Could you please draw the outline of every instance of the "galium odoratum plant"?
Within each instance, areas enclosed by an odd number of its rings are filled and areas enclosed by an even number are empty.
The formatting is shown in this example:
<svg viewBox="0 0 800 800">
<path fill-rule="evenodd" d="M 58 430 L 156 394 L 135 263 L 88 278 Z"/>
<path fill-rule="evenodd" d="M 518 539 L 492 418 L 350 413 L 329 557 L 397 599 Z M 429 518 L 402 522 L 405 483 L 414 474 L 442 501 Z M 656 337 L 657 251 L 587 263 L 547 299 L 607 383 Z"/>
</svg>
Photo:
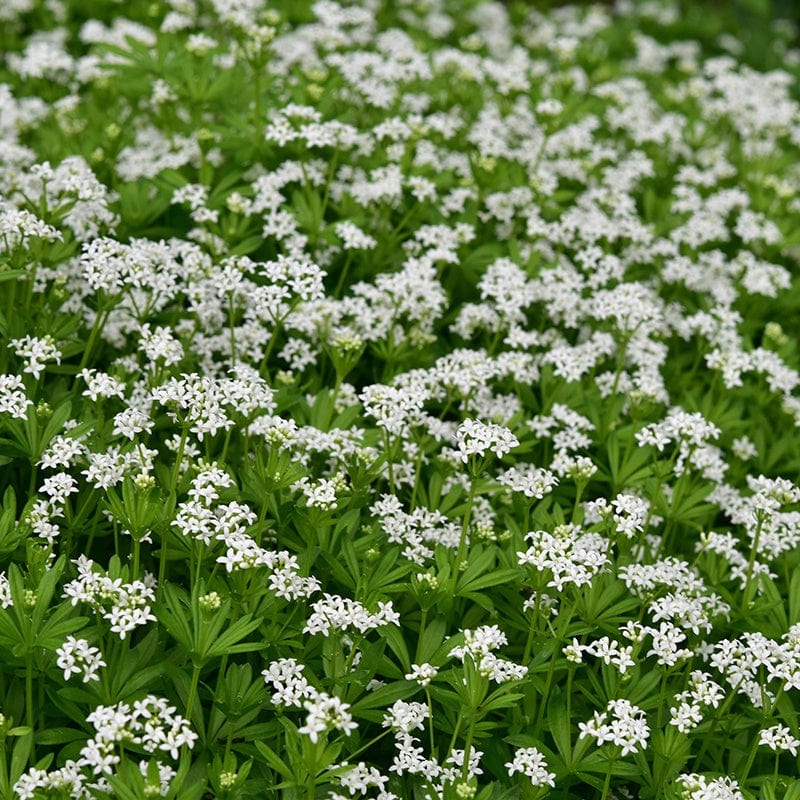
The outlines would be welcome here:
<svg viewBox="0 0 800 800">
<path fill-rule="evenodd" d="M 738 18 L 641 0 L 544 10 L 480 0 L 261 2 L 62 2 L 17 0 L 0 13 L 0 798 L 347 799 L 552 797 L 794 800 L 799 782 L 800 598 L 797 301 L 800 119 L 797 32 L 788 21 L 768 23 L 769 48 L 758 48 Z"/>
</svg>

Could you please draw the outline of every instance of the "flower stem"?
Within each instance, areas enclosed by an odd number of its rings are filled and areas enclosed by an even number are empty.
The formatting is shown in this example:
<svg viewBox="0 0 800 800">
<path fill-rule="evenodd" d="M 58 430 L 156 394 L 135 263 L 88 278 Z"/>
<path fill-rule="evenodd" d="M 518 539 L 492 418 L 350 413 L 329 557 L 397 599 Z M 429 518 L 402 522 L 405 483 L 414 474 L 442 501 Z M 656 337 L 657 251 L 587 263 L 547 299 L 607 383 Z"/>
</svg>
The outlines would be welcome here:
<svg viewBox="0 0 800 800">
<path fill-rule="evenodd" d="M 457 554 L 455 562 L 450 580 L 449 595 L 454 597 L 456 590 L 460 568 L 466 553 L 468 529 L 473 505 L 476 493 L 477 485 L 476 479 L 473 478 L 471 482 L 467 501 L 467 505 L 464 516 Z"/>
<path fill-rule="evenodd" d="M 197 692 L 201 669 L 202 668 L 194 663 L 190 687 L 187 698 L 185 716 L 187 720 L 191 721 L 192 717 L 192 712 Z"/>
</svg>

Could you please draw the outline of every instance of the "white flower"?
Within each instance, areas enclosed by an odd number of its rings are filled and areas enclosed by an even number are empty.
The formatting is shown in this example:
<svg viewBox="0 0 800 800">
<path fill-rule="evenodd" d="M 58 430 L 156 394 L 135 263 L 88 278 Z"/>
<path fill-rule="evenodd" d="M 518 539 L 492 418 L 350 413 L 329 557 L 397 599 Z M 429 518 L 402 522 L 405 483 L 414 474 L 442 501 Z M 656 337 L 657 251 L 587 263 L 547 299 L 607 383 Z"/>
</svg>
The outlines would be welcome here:
<svg viewBox="0 0 800 800">
<path fill-rule="evenodd" d="M 5 412 L 10 414 L 14 418 L 21 419 L 25 419 L 27 408 L 32 405 L 31 401 L 27 399 L 23 379 L 18 375 L 5 374 L 7 375 L 0 375 L 0 414 Z"/>
<path fill-rule="evenodd" d="M 782 750 L 790 752 L 793 757 L 796 757 L 800 746 L 800 740 L 792 735 L 789 728 L 781 724 L 777 724 L 769 728 L 760 731 L 759 742 L 760 745 L 766 745 L 774 751 Z"/>
<path fill-rule="evenodd" d="M 625 699 L 610 700 L 604 712 L 595 712 L 592 719 L 588 722 L 578 724 L 580 732 L 579 738 L 590 736 L 594 737 L 597 741 L 598 746 L 610 742 L 621 747 L 623 756 L 646 748 L 650 732 L 646 719 L 645 712 Z"/>
<path fill-rule="evenodd" d="M 508 428 L 494 423 L 483 423 L 477 420 L 467 419 L 459 427 L 456 434 L 461 459 L 463 463 L 467 463 L 470 455 L 485 456 L 488 451 L 492 451 L 499 458 L 506 454 L 519 445 L 519 440 Z"/>
<path fill-rule="evenodd" d="M 87 683 L 91 680 L 98 681 L 97 669 L 107 666 L 98 648 L 90 646 L 86 639 L 78 639 L 69 635 L 63 645 L 56 650 L 57 658 L 57 666 L 64 671 L 64 679 L 68 681 L 73 674 L 77 675 L 83 672 L 83 682 Z"/>
<path fill-rule="evenodd" d="M 44 369 L 45 362 L 53 360 L 60 364 L 62 353 L 56 346 L 53 337 L 49 335 L 39 338 L 27 334 L 23 339 L 11 339 L 8 346 L 14 348 L 15 355 L 26 360 L 22 371 L 32 374 L 35 379 L 39 378 Z"/>
<path fill-rule="evenodd" d="M 527 747 L 516 750 L 513 760 L 505 764 L 509 776 L 513 776 L 516 772 L 520 772 L 530 779 L 533 786 L 555 786 L 555 773 L 548 772 L 547 764 L 543 755 L 536 747 Z"/>
<path fill-rule="evenodd" d="M 428 708 L 424 703 L 414 702 L 406 702 L 398 699 L 392 706 L 384 717 L 381 725 L 407 734 L 416 729 L 424 729 L 424 722 L 429 714 Z"/>
<path fill-rule="evenodd" d="M 348 710 L 349 706 L 338 698 L 320 692 L 316 697 L 303 703 L 308 714 L 305 725 L 298 729 L 299 733 L 307 734 L 313 743 L 317 742 L 320 734 L 331 728 L 337 729 L 348 735 L 358 727 Z"/>
<path fill-rule="evenodd" d="M 424 663 L 422 664 L 412 664 L 411 668 L 411 672 L 404 676 L 406 680 L 414 680 L 423 688 L 429 685 L 431 681 L 438 675 L 438 669 L 430 664 Z"/>
</svg>

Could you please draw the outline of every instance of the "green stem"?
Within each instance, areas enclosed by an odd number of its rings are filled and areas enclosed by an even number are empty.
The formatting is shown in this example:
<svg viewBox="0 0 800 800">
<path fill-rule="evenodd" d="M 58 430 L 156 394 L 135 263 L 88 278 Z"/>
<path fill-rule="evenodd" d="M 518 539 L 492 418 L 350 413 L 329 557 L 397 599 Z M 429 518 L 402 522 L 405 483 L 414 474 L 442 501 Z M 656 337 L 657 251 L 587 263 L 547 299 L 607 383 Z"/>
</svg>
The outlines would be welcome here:
<svg viewBox="0 0 800 800">
<path fill-rule="evenodd" d="M 187 720 L 192 721 L 192 713 L 199 682 L 201 667 L 193 663 L 193 670 L 189 692 L 187 698 L 185 716 Z"/>
<path fill-rule="evenodd" d="M 606 774 L 603 788 L 602 793 L 601 800 L 606 800 L 609 794 L 611 780 L 613 768 L 616 759 L 610 759 L 608 768 Z"/>
<path fill-rule="evenodd" d="M 757 513 L 757 525 L 751 548 L 747 567 L 745 575 L 745 588 L 743 594 L 742 611 L 746 613 L 755 590 L 756 584 L 751 583 L 754 566 L 765 516 L 762 510 Z"/>
<path fill-rule="evenodd" d="M 171 477 L 167 505 L 167 518 L 171 517 L 175 509 L 177 496 L 177 488 L 182 460 L 190 426 L 183 422 L 181 436 Z M 161 601 L 166 575 L 166 570 L 168 547 L 169 520 L 167 520 L 161 534 L 161 549 L 159 561 L 159 572 L 157 590 L 157 600 Z"/>
<path fill-rule="evenodd" d="M 421 443 L 415 460 L 415 473 L 409 510 L 413 512 L 416 506 L 416 500 L 419 487 L 421 467 L 422 464 L 423 450 Z"/>
<path fill-rule="evenodd" d="M 235 367 L 236 361 L 236 344 L 234 320 L 235 314 L 233 292 L 231 292 L 228 299 L 229 336 L 231 365 Z"/>
<path fill-rule="evenodd" d="M 657 717 L 657 728 L 661 729 L 663 718 L 663 714 L 665 703 L 665 699 L 667 683 L 667 670 L 665 669 L 662 675 L 658 704 Z"/>
<path fill-rule="evenodd" d="M 738 781 L 741 788 L 744 789 L 751 768 L 756 757 L 759 745 L 759 736 L 761 728 L 759 727 L 750 750 L 747 760 L 740 776 L 738 777 Z"/>
<path fill-rule="evenodd" d="M 536 596 L 532 610 L 532 614 L 525 647 L 522 660 L 522 665 L 527 665 L 530 658 L 536 631 L 537 624 L 539 616 L 539 609 L 541 592 L 540 589 L 536 589 Z"/>
<path fill-rule="evenodd" d="M 548 700 L 561 647 L 567 630 L 577 605 L 577 600 L 574 601 L 569 611 L 565 616 L 564 621 L 559 620 L 559 629 L 554 644 L 554 650 L 550 662 L 544 688 L 537 710 L 535 726 L 535 735 L 538 739 L 541 734 L 541 727 L 543 723 Z"/>
<path fill-rule="evenodd" d="M 348 760 L 350 761 L 376 743 L 391 732 L 391 729 L 387 729 L 382 732 L 360 747 L 354 752 L 348 755 Z"/>
<path fill-rule="evenodd" d="M 383 434 L 387 463 L 389 487 L 391 495 L 396 495 L 396 490 L 394 477 L 393 458 L 393 449 L 390 442 L 388 430 L 384 429 Z"/>
<path fill-rule="evenodd" d="M 276 321 L 270 338 L 259 366 L 259 374 L 264 376 L 269 382 L 269 377 L 268 362 L 276 342 L 281 329 L 281 320 Z"/>
<path fill-rule="evenodd" d="M 333 296 L 338 299 L 340 297 L 345 285 L 346 277 L 347 277 L 352 260 L 353 251 L 349 249 L 344 264 L 340 272 L 340 275 L 334 290 Z"/>
<path fill-rule="evenodd" d="M 433 719 L 433 714 L 432 701 L 429 689 L 425 686 L 425 691 L 428 710 L 428 720 L 430 744 L 430 753 L 432 758 L 436 757 Z"/>
<path fill-rule="evenodd" d="M 415 656 L 415 663 L 420 663 L 421 652 L 427 618 L 428 608 L 421 608 L 421 614 L 419 631 Z"/>
<path fill-rule="evenodd" d="M 467 537 L 472 508 L 476 493 L 477 485 L 477 481 L 474 477 L 471 482 L 467 501 L 467 505 L 463 521 L 462 527 L 456 559 L 450 580 L 449 595 L 455 597 L 460 567 L 464 559 L 467 545 Z"/>
<path fill-rule="evenodd" d="M 102 310 L 98 307 L 94 322 L 85 348 L 76 373 L 79 373 L 86 367 L 90 360 L 92 351 L 94 347 L 97 337 L 105 324 L 109 312 L 106 310 Z M 76 381 L 78 380 L 76 374 Z"/>
<path fill-rule="evenodd" d="M 26 724 L 31 731 L 35 731 L 33 699 L 33 654 L 30 650 L 26 656 L 25 686 L 26 708 Z M 35 757 L 34 742 L 32 739 L 31 748 L 30 762 L 35 763 L 36 759 Z"/>
<path fill-rule="evenodd" d="M 474 711 L 471 719 L 465 741 L 464 755 L 462 769 L 462 780 L 466 783 L 469 778 L 469 770 L 470 756 L 475 729 L 476 719 Z"/>
<path fill-rule="evenodd" d="M 452 735 L 446 755 L 449 756 L 452 752 L 455 744 L 463 721 L 463 717 L 459 713 L 459 716 Z"/>
<path fill-rule="evenodd" d="M 134 580 L 138 580 L 139 576 L 140 556 L 140 541 L 134 537 L 133 546 L 133 562 L 132 571 Z"/>
</svg>

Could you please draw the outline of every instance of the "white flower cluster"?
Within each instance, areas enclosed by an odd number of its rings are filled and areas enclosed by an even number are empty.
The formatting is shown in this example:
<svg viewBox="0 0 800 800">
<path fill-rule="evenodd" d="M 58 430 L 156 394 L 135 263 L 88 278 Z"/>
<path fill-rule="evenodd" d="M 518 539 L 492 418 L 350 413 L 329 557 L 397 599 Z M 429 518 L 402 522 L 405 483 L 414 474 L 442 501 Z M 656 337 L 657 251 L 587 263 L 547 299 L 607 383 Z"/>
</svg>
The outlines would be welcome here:
<svg viewBox="0 0 800 800">
<path fill-rule="evenodd" d="M 479 673 L 499 684 L 514 680 L 522 680 L 527 674 L 529 668 L 511 661 L 497 657 L 492 651 L 508 643 L 506 635 L 495 625 L 485 625 L 474 630 L 466 629 L 462 631 L 465 641 L 464 645 L 454 647 L 450 650 L 448 656 L 457 658 L 462 663 L 469 656 L 477 668 Z"/>
<path fill-rule="evenodd" d="M 649 518 L 650 506 L 649 501 L 635 495 L 627 493 L 619 493 L 610 503 L 604 498 L 599 498 L 586 504 L 587 521 L 598 521 L 602 519 L 610 519 L 616 532 L 630 539 L 634 538 L 637 534 L 645 530 Z"/>
<path fill-rule="evenodd" d="M 79 576 L 64 586 L 64 597 L 69 598 L 73 606 L 79 603 L 85 603 L 100 613 L 102 617 L 110 623 L 110 630 L 115 633 L 123 640 L 135 629 L 157 619 L 150 609 L 155 600 L 155 580 L 152 575 L 146 574 L 143 580 L 135 580 L 127 584 L 118 578 L 114 580 L 92 561 L 82 554 L 75 562 Z"/>
<path fill-rule="evenodd" d="M 322 598 L 312 604 L 312 613 L 307 620 L 303 630 L 304 633 L 314 634 L 319 633 L 328 638 L 335 631 L 344 632 L 350 630 L 355 630 L 362 634 L 388 624 L 400 625 L 400 616 L 393 608 L 391 601 L 378 603 L 378 611 L 372 614 L 358 601 L 336 595 L 325 593 Z"/>
<path fill-rule="evenodd" d="M 747 632 L 734 639 L 723 639 L 715 644 L 708 655 L 708 662 L 722 674 L 730 687 L 747 697 L 754 707 L 762 709 L 765 699 L 774 702 L 776 691 L 768 685 L 773 681 L 784 690 L 800 689 L 800 634 L 796 623 L 778 642 L 759 632 Z"/>
<path fill-rule="evenodd" d="M 13 418 L 21 419 L 25 419 L 27 415 L 27 409 L 33 404 L 27 397 L 24 381 L 21 376 L 12 374 L 0 375 L 0 414 L 7 413 Z"/>
<path fill-rule="evenodd" d="M 650 735 L 650 729 L 647 723 L 645 712 L 625 699 L 612 700 L 608 702 L 605 712 L 594 712 L 593 718 L 588 722 L 577 723 L 580 731 L 579 738 L 591 737 L 595 738 L 598 746 L 608 742 L 620 747 L 622 756 L 645 749 Z"/>
<path fill-rule="evenodd" d="M 399 498 L 394 495 L 384 494 L 370 509 L 371 513 L 379 518 L 382 531 L 387 535 L 387 541 L 392 544 L 400 544 L 403 548 L 403 555 L 421 567 L 428 560 L 433 558 L 435 545 L 440 544 L 449 548 L 457 548 L 459 542 L 460 526 L 440 511 L 419 506 L 410 513 L 405 511 Z"/>
<path fill-rule="evenodd" d="M 429 710 L 427 704 L 416 702 L 408 702 L 398 699 L 389 709 L 383 718 L 382 727 L 388 727 L 394 730 L 407 734 L 416 729 L 424 730 L 424 722 L 429 716 Z"/>
<path fill-rule="evenodd" d="M 69 635 L 64 642 L 56 651 L 57 658 L 56 665 L 64 671 L 64 679 L 69 680 L 71 676 L 83 673 L 82 678 L 84 683 L 91 681 L 99 681 L 98 669 L 107 666 L 98 647 L 92 647 L 86 639 L 79 639 Z"/>
<path fill-rule="evenodd" d="M 696 727 L 703 719 L 703 712 L 705 707 L 718 708 L 724 697 L 724 692 L 721 686 L 711 679 L 710 675 L 700 670 L 693 670 L 690 674 L 688 688 L 675 696 L 674 701 L 677 704 L 670 707 L 670 724 L 674 725 L 681 733 L 687 734 Z"/>
<path fill-rule="evenodd" d="M 215 464 L 202 464 L 192 481 L 188 491 L 189 499 L 178 504 L 173 525 L 183 536 L 200 542 L 207 547 L 218 552 L 220 545 L 224 552 L 216 557 L 216 562 L 224 566 L 228 573 L 264 567 L 270 569 L 269 588 L 279 597 L 289 601 L 307 597 L 319 590 L 320 582 L 315 576 L 301 576 L 297 556 L 287 551 L 273 551 L 261 547 L 248 531 L 256 521 L 257 516 L 250 507 L 240 502 L 218 503 L 221 491 L 234 485 L 232 477 Z"/>
<path fill-rule="evenodd" d="M 374 767 L 368 767 L 363 761 L 338 774 L 337 778 L 341 786 L 346 789 L 351 797 L 358 795 L 364 797 L 373 788 L 378 790 L 374 800 L 398 800 L 397 795 L 386 790 L 385 786 L 390 780 L 388 776 L 381 774 L 379 770 Z M 343 796 L 331 791 L 330 800 L 344 800 Z M 344 763 L 341 767 L 348 766 Z"/>
<path fill-rule="evenodd" d="M 488 451 L 494 452 L 496 457 L 500 458 L 519 445 L 519 440 L 508 428 L 494 423 L 484 423 L 478 420 L 468 419 L 462 422 L 457 431 L 456 435 L 461 461 L 466 464 L 471 456 L 484 457 Z"/>
<path fill-rule="evenodd" d="M 38 380 L 45 368 L 45 364 L 49 361 L 55 361 L 60 364 L 62 355 L 61 351 L 57 346 L 52 336 L 36 337 L 27 334 L 24 338 L 9 340 L 8 347 L 13 348 L 16 356 L 23 359 L 23 372 L 28 373 Z"/>
<path fill-rule="evenodd" d="M 529 499 L 541 500 L 545 495 L 549 494 L 558 483 L 558 478 L 551 472 L 530 464 L 507 468 L 497 476 L 497 482 L 516 492 L 521 493 Z"/>
<path fill-rule="evenodd" d="M 211 376 L 194 373 L 183 375 L 179 378 L 173 377 L 151 390 L 152 399 L 167 409 L 167 413 L 173 421 L 187 423 L 191 431 L 202 441 L 206 435 L 214 436 L 221 430 L 229 430 L 234 424 L 233 413 L 248 417 L 258 412 L 273 413 L 275 406 L 272 391 L 263 379 L 256 375 L 249 374 L 242 378 L 215 378 Z"/>
<path fill-rule="evenodd" d="M 584 532 L 580 527 L 570 524 L 558 526 L 553 533 L 546 531 L 532 531 L 526 534 L 525 540 L 530 543 L 527 551 L 517 551 L 518 565 L 523 566 L 529 565 L 539 572 L 549 572 L 551 576 L 546 585 L 561 591 L 566 584 L 573 584 L 579 586 L 590 584 L 595 576 L 605 569 L 609 563 L 608 548 L 608 541 L 598 534 Z"/>
<path fill-rule="evenodd" d="M 534 787 L 548 786 L 555 787 L 555 773 L 548 772 L 548 766 L 544 756 L 536 747 L 516 748 L 513 760 L 505 764 L 509 777 L 518 772 L 526 776 Z"/>
<path fill-rule="evenodd" d="M 777 724 L 767 728 L 762 729 L 759 734 L 759 744 L 768 746 L 773 752 L 782 751 L 790 752 L 793 757 L 797 757 L 800 740 L 792 734 L 791 730 L 786 726 L 781 724 Z"/>
<path fill-rule="evenodd" d="M 271 685 L 273 689 L 271 700 L 274 705 L 281 707 L 301 707 L 304 700 L 317 696 L 317 690 L 309 684 L 303 673 L 305 666 L 293 658 L 282 658 L 271 662 L 268 668 L 261 673 L 266 683 Z"/>
<path fill-rule="evenodd" d="M 38 791 L 67 790 L 70 797 L 91 797 L 91 787 L 107 792 L 111 787 L 104 778 L 114 773 L 114 767 L 120 763 L 122 748 L 131 745 L 148 753 L 164 753 L 177 760 L 183 747 L 192 749 L 198 737 L 189 724 L 166 699 L 152 695 L 131 703 L 122 702 L 112 706 L 98 706 L 87 716 L 87 720 L 94 728 L 95 734 L 81 749 L 78 761 L 68 761 L 64 767 L 50 772 L 34 767 L 20 777 L 13 787 L 18 800 L 30 800 L 36 796 Z M 159 775 L 168 782 L 175 774 L 173 770 L 160 768 Z"/>
<path fill-rule="evenodd" d="M 274 705 L 281 707 L 298 708 L 303 707 L 307 712 L 306 724 L 298 729 L 300 733 L 308 735 L 311 741 L 316 743 L 320 735 L 332 728 L 339 730 L 348 735 L 358 727 L 349 711 L 349 705 L 338 698 L 319 691 L 309 683 L 303 674 L 305 667 L 292 658 L 281 658 L 270 663 L 269 667 L 261 672 L 266 684 L 272 685 L 273 693 L 271 698 Z"/>
<path fill-rule="evenodd" d="M 634 646 L 623 646 L 617 641 L 606 636 L 582 646 L 577 639 L 573 639 L 572 643 L 564 648 L 565 656 L 574 663 L 581 663 L 584 652 L 600 659 L 606 664 L 614 666 L 621 674 L 625 674 L 629 668 L 635 666 L 635 662 L 632 657 Z"/>
<path fill-rule="evenodd" d="M 676 780 L 683 792 L 684 796 L 692 800 L 745 800 L 745 796 L 741 791 L 738 781 L 729 777 L 709 778 L 703 775 L 693 773 L 680 775 Z"/>
<path fill-rule="evenodd" d="M 406 680 L 411 680 L 415 681 L 423 688 L 427 687 L 430 683 L 438 674 L 438 669 L 432 665 L 427 663 L 421 664 L 411 664 L 411 671 L 404 676 Z"/>
</svg>

